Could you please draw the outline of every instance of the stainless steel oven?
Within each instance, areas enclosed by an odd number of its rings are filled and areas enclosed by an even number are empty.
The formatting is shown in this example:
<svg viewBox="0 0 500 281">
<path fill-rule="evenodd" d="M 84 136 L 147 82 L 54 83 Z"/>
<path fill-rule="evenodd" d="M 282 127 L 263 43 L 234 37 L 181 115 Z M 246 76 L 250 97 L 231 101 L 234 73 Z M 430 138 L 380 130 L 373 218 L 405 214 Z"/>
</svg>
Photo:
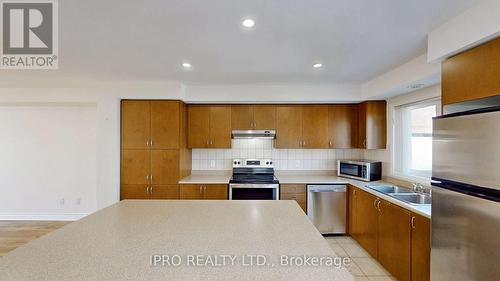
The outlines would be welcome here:
<svg viewBox="0 0 500 281">
<path fill-rule="evenodd" d="M 338 160 L 338 168 L 337 172 L 338 176 L 356 179 L 364 181 L 372 181 L 381 180 L 381 170 L 382 172 L 381 162 L 368 160 Z"/>
<path fill-rule="evenodd" d="M 247 159 L 243 160 L 235 159 L 233 162 L 233 175 L 229 183 L 229 200 L 279 200 L 279 183 L 274 174 L 273 161 L 268 159 Z"/>
</svg>

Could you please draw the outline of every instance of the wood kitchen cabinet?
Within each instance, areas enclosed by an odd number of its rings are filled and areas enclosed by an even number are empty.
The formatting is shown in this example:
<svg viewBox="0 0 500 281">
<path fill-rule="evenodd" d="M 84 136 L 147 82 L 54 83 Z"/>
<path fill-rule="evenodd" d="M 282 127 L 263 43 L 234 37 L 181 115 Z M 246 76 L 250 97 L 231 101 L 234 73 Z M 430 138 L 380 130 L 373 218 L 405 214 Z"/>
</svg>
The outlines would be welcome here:
<svg viewBox="0 0 500 281">
<path fill-rule="evenodd" d="M 145 101 L 127 100 L 121 102 L 121 155 L 120 168 L 121 199 L 178 199 L 178 183 L 179 179 L 190 174 L 191 166 L 191 152 L 187 147 L 187 109 L 185 104 L 179 101 Z"/>
<path fill-rule="evenodd" d="M 430 259 L 431 243 L 430 239 L 431 233 L 431 223 L 430 219 L 414 213 L 412 213 L 411 226 L 411 281 L 430 281 Z"/>
<path fill-rule="evenodd" d="M 302 148 L 302 106 L 288 105 L 290 106 L 276 106 L 276 133 L 275 148 Z"/>
<path fill-rule="evenodd" d="M 337 149 L 356 148 L 357 146 L 357 138 L 358 120 L 357 105 L 330 105 L 328 112 L 328 124 L 329 144 L 329 148 Z"/>
<path fill-rule="evenodd" d="M 306 214 L 307 212 L 307 203 L 306 205 L 307 197 L 307 190 L 306 185 L 300 184 L 282 184 L 284 185 L 280 185 L 280 200 L 295 200 L 303 210 Z"/>
<path fill-rule="evenodd" d="M 195 105 L 190 105 L 188 108 L 188 148 L 231 148 L 231 106 L 217 106 Z"/>
<path fill-rule="evenodd" d="M 276 110 L 275 106 L 269 105 L 231 105 L 231 126 L 233 130 L 257 130 L 276 129 Z"/>
<path fill-rule="evenodd" d="M 368 101 L 357 105 L 358 121 L 357 146 L 364 149 L 385 149 L 386 147 L 387 124 L 386 115 L 386 101 Z"/>
<path fill-rule="evenodd" d="M 352 222 L 352 227 L 351 232 L 352 236 L 371 256 L 376 258 L 378 253 L 378 222 L 379 214 L 376 206 L 378 201 L 377 197 L 370 194 L 357 188 L 353 188 L 353 196 L 352 200 L 354 200 L 352 212 L 350 216 L 354 215 L 354 219 Z"/>
<path fill-rule="evenodd" d="M 381 199 L 377 206 L 379 211 L 378 226 L 378 254 L 377 259 L 390 273 L 400 281 L 409 281 L 411 277 L 411 231 L 410 224 L 411 216 L 409 211 L 405 209 Z"/>
<path fill-rule="evenodd" d="M 491 41 L 454 56 L 446 60 L 442 64 L 442 104 L 445 105 L 499 95 L 500 93 L 500 37 Z"/>
<path fill-rule="evenodd" d="M 302 148 L 329 148 L 329 129 L 328 124 L 329 114 L 329 110 L 328 106 L 324 105 L 307 105 L 302 107 Z"/>
<path fill-rule="evenodd" d="M 221 184 L 181 184 L 180 187 L 180 193 L 179 197 L 183 200 L 228 200 L 228 186 Z"/>
</svg>

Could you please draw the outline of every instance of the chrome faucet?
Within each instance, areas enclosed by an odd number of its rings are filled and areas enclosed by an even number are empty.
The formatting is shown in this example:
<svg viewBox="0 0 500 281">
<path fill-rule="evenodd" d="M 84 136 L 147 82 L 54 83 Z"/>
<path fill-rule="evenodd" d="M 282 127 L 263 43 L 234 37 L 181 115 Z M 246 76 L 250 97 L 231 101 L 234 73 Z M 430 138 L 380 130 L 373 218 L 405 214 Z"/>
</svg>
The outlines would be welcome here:
<svg viewBox="0 0 500 281">
<path fill-rule="evenodd" d="M 430 188 L 426 188 L 426 187 L 419 183 L 412 183 L 412 188 L 414 192 L 423 194 L 427 194 L 431 195 L 431 193 L 432 193 Z"/>
</svg>

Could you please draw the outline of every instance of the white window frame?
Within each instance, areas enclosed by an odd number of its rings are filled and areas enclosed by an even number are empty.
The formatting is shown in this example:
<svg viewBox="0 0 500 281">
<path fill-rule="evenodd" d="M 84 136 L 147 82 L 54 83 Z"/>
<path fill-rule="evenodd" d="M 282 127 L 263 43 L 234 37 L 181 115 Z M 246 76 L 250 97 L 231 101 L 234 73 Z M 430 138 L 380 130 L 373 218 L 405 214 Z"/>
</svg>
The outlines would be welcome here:
<svg viewBox="0 0 500 281">
<path fill-rule="evenodd" d="M 393 138 L 392 161 L 392 169 L 391 173 L 393 177 L 426 184 L 430 184 L 430 177 L 426 175 L 418 175 L 407 173 L 404 170 L 403 163 L 408 163 L 411 156 L 411 152 L 409 149 L 409 145 L 402 145 L 401 142 L 404 138 L 405 133 L 399 125 L 400 120 L 404 120 L 408 117 L 398 116 L 398 112 L 402 112 L 397 108 L 405 107 L 403 108 L 413 109 L 420 108 L 432 105 L 436 105 L 436 114 L 437 116 L 441 115 L 441 100 L 439 96 L 418 101 L 396 105 L 393 109 L 393 129 Z M 406 129 L 410 129 L 407 126 Z"/>
</svg>

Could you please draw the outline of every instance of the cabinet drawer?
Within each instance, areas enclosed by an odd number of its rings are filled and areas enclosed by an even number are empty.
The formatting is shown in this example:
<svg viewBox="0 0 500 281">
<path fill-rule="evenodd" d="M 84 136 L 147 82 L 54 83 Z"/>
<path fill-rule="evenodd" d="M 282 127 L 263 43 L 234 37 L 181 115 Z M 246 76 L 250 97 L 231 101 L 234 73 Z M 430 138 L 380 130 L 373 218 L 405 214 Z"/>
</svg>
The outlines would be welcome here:
<svg viewBox="0 0 500 281">
<path fill-rule="evenodd" d="M 306 185 L 300 184 L 286 184 L 280 186 L 281 191 L 282 195 L 284 193 L 306 193 Z"/>
<path fill-rule="evenodd" d="M 281 193 L 280 201 L 281 200 L 295 200 L 304 211 L 305 212 L 307 211 L 306 198 L 306 194 L 304 193 L 284 192 L 286 193 Z"/>
</svg>

